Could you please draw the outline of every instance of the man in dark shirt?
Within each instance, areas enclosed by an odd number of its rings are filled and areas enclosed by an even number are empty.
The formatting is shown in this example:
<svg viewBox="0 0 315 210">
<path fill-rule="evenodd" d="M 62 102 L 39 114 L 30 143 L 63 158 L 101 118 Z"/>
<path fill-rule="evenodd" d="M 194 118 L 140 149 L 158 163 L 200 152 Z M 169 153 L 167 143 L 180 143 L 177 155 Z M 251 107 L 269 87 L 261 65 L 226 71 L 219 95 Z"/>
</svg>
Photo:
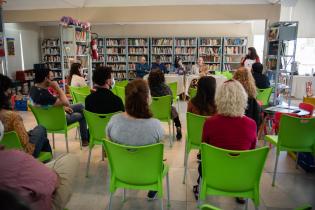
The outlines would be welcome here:
<svg viewBox="0 0 315 210">
<path fill-rule="evenodd" d="M 158 56 L 155 56 L 155 58 L 156 62 L 152 64 L 151 69 L 154 69 L 159 68 L 164 74 L 169 73 L 168 69 L 166 67 L 163 63 L 161 63 L 159 54 Z"/>
<path fill-rule="evenodd" d="M 142 78 L 147 74 L 149 73 L 150 69 L 149 70 L 149 66 L 146 62 L 146 60 L 145 56 L 142 56 L 140 60 L 140 63 L 137 63 L 136 66 L 136 74 L 137 78 Z"/>
<path fill-rule="evenodd" d="M 111 67 L 98 67 L 97 69 L 93 71 L 93 75 L 92 77 L 96 90 L 95 92 L 86 97 L 85 104 L 85 106 L 86 110 L 95 113 L 102 114 L 106 114 L 115 112 L 120 111 L 124 111 L 124 106 L 122 100 L 117 96 L 110 91 L 112 85 L 113 85 L 111 73 L 112 72 Z"/>
<path fill-rule="evenodd" d="M 83 146 L 87 146 L 89 138 L 86 122 L 83 113 L 84 106 L 81 104 L 76 104 L 70 105 L 70 104 L 65 94 L 56 81 L 53 81 L 54 76 L 50 69 L 39 69 L 35 71 L 35 86 L 32 87 L 30 91 L 30 97 L 33 103 L 37 105 L 46 106 L 63 106 L 67 114 L 66 113 L 67 125 L 71 124 L 75 122 L 79 122 L 80 126 L 80 131 L 82 143 Z M 57 93 L 56 96 L 52 95 L 47 88 L 50 88 Z"/>
<path fill-rule="evenodd" d="M 262 74 L 263 69 L 263 65 L 260 63 L 254 63 L 252 66 L 252 73 L 255 80 L 256 86 L 257 88 L 261 89 L 265 89 L 270 87 L 270 83 L 268 77 L 266 75 Z"/>
</svg>

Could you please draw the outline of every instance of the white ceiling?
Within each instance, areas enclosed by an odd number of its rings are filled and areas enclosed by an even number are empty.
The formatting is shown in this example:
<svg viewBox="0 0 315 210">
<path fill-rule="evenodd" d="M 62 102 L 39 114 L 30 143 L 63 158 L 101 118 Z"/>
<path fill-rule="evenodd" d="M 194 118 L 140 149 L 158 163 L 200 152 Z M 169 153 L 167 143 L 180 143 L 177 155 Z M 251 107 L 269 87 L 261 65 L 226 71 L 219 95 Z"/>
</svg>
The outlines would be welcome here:
<svg viewBox="0 0 315 210">
<path fill-rule="evenodd" d="M 175 5 L 203 5 L 226 4 L 266 4 L 278 2 L 277 0 L 7 0 L 7 3 L 3 5 L 4 10 L 27 10 L 42 9 L 65 8 L 70 8 L 93 7 L 111 7 L 134 6 L 152 6 Z"/>
</svg>

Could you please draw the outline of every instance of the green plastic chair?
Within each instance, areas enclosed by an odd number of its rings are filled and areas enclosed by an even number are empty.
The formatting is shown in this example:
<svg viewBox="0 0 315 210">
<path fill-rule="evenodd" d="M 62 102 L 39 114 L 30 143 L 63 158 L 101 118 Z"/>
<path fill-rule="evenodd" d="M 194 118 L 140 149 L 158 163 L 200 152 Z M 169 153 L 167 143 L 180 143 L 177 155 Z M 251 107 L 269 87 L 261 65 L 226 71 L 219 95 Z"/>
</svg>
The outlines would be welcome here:
<svg viewBox="0 0 315 210">
<path fill-rule="evenodd" d="M 79 92 L 73 91 L 72 93 L 73 95 L 74 100 L 75 98 L 75 103 L 80 103 L 84 105 L 85 105 L 85 100 L 88 95 L 90 95 L 90 93 L 88 94 L 84 94 Z"/>
<path fill-rule="evenodd" d="M 205 204 L 201 206 L 200 209 L 203 210 L 221 210 L 221 209 L 214 206 L 207 204 Z"/>
<path fill-rule="evenodd" d="M 222 72 L 220 71 L 215 71 L 215 75 L 220 76 L 218 75 L 222 75 Z"/>
<path fill-rule="evenodd" d="M 89 153 L 86 171 L 86 177 L 88 177 L 90 162 L 92 150 L 93 149 L 95 145 L 102 145 L 102 160 L 104 160 L 104 146 L 103 148 L 105 137 L 106 139 L 106 129 L 105 129 L 111 117 L 120 112 L 105 114 L 99 114 L 90 112 L 86 110 L 83 111 L 83 112 L 89 128 L 90 137 L 89 146 Z"/>
<path fill-rule="evenodd" d="M 171 83 L 166 84 L 170 87 L 170 88 L 172 92 L 173 103 L 177 103 L 177 108 L 179 112 L 179 96 L 177 94 L 178 85 L 177 82 L 173 82 Z"/>
<path fill-rule="evenodd" d="M 73 100 L 73 103 L 79 103 L 81 102 L 77 101 L 76 96 L 75 98 L 74 92 L 84 95 L 86 95 L 86 96 L 90 94 L 90 88 L 89 86 L 77 87 L 73 86 L 69 86 L 70 93 Z"/>
<path fill-rule="evenodd" d="M 123 188 L 124 191 L 123 196 L 123 200 L 125 200 L 125 189 L 146 190 L 158 191 L 158 196 L 160 199 L 161 205 L 161 209 L 163 209 L 163 177 L 166 176 L 168 205 L 170 205 L 169 188 L 169 178 L 168 173 L 169 167 L 163 163 L 163 151 L 164 145 L 161 143 L 143 146 L 130 146 L 122 145 L 106 140 L 105 141 L 105 149 L 108 156 L 109 166 L 111 174 L 110 181 L 110 193 L 109 210 L 111 210 L 112 196 L 118 188 Z"/>
<path fill-rule="evenodd" d="M 190 99 L 194 98 L 195 97 L 197 93 L 197 89 L 195 88 L 189 88 L 188 94 L 189 94 Z"/>
<path fill-rule="evenodd" d="M 114 94 L 115 92 L 117 96 L 120 97 L 124 105 L 125 103 L 125 87 L 119 86 L 115 86 L 114 89 L 115 89 Z"/>
<path fill-rule="evenodd" d="M 53 141 L 53 148 L 55 149 L 54 133 L 60 134 L 64 134 L 65 136 L 67 153 L 69 152 L 68 141 L 68 131 L 74 128 L 78 128 L 79 127 L 79 123 L 77 122 L 67 125 L 66 117 L 64 109 L 62 106 L 55 106 L 47 107 L 35 106 L 29 105 L 30 108 L 35 117 L 37 124 L 41 125 L 47 129 L 47 133 L 52 133 Z M 80 138 L 80 148 L 82 149 L 82 141 Z"/>
<path fill-rule="evenodd" d="M 278 161 L 279 155 L 281 151 L 305 152 L 313 152 L 314 155 L 315 153 L 315 118 L 300 118 L 287 115 L 281 115 L 279 131 L 278 135 L 266 135 L 265 140 L 276 146 L 276 158 L 273 179 L 272 186 L 275 186 L 275 181 L 277 170 Z M 295 159 L 298 161 L 298 158 Z"/>
<path fill-rule="evenodd" d="M 260 180 L 269 149 L 268 147 L 264 147 L 253 150 L 241 151 L 237 151 L 227 150 L 215 147 L 208 144 L 202 143 L 201 145 L 202 173 L 199 203 L 206 198 L 206 195 L 216 195 L 238 197 L 248 198 L 252 199 L 257 210 L 260 200 L 259 191 Z"/>
<path fill-rule="evenodd" d="M 5 146 L 5 149 L 13 149 L 22 150 L 23 152 L 23 148 L 19 138 L 16 132 L 15 131 L 11 131 L 9 132 L 5 132 L 2 140 L 0 143 L 0 144 Z M 37 159 L 42 162 L 47 162 L 51 160 L 52 158 L 52 154 L 49 152 L 40 152 L 40 153 Z"/>
<path fill-rule="evenodd" d="M 186 143 L 184 157 L 184 171 L 183 184 L 185 184 L 186 174 L 187 176 L 188 164 L 188 160 L 189 154 L 192 149 L 196 149 L 200 150 L 200 145 L 202 141 L 202 132 L 204 123 L 207 117 L 198 115 L 188 112 L 186 114 L 187 132 L 186 139 Z"/>
<path fill-rule="evenodd" d="M 312 206 L 310 205 L 306 205 L 295 209 L 293 210 L 312 210 Z"/>
<path fill-rule="evenodd" d="M 150 106 L 150 108 L 154 118 L 158 119 L 163 122 L 167 122 L 169 126 L 169 138 L 170 146 L 171 148 L 173 143 L 174 137 L 174 124 L 171 117 L 171 100 L 172 100 L 170 95 L 165 95 L 167 96 L 157 97 L 152 97 L 152 102 Z M 171 123 L 172 125 L 173 131 L 171 135 Z"/>
<path fill-rule="evenodd" d="M 126 87 L 129 82 L 128 80 L 121 80 L 123 81 L 119 81 L 115 82 L 115 86 L 124 87 Z"/>
<path fill-rule="evenodd" d="M 262 105 L 265 106 L 269 105 L 270 96 L 271 96 L 273 88 L 271 87 L 272 88 L 261 89 L 257 89 L 257 94 L 256 99 L 262 102 Z"/>
<path fill-rule="evenodd" d="M 228 79 L 226 80 L 229 80 L 233 78 L 233 74 L 231 72 L 227 71 L 223 71 L 222 74 L 224 76 Z"/>
</svg>

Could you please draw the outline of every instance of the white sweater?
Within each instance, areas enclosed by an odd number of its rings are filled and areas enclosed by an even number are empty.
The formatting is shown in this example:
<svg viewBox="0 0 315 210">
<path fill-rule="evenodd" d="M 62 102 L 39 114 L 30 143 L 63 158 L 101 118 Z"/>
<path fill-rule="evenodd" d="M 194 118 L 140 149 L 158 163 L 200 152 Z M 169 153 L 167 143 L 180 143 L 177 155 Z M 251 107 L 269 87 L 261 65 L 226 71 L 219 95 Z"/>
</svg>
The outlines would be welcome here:
<svg viewBox="0 0 315 210">
<path fill-rule="evenodd" d="M 71 82 L 71 84 L 69 85 L 76 87 L 78 87 L 87 86 L 87 85 L 84 78 L 74 74 L 72 77 Z"/>
</svg>

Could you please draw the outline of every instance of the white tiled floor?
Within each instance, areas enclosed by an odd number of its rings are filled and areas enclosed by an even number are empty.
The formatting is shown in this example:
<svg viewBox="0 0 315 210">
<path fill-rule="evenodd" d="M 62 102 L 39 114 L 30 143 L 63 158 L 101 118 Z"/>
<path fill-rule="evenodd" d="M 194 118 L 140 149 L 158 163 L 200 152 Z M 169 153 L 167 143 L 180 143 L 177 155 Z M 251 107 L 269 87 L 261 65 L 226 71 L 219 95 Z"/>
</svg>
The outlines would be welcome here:
<svg viewBox="0 0 315 210">
<path fill-rule="evenodd" d="M 274 150 L 270 151 L 262 177 L 260 193 L 261 195 L 261 201 L 260 210 L 279 210 L 292 209 L 309 203 L 315 207 L 315 174 L 307 174 L 301 168 L 295 169 L 295 163 L 284 151 L 280 157 L 278 174 L 275 187 L 271 187 L 272 174 L 274 166 L 274 159 L 275 155 Z M 85 178 L 85 172 L 88 155 L 88 149 L 84 148 L 80 150 L 79 143 L 75 136 L 75 130 L 71 130 L 69 137 L 69 143 L 70 153 L 77 154 L 80 158 L 80 167 L 75 184 L 72 197 L 67 206 L 68 210 L 97 210 L 106 209 L 109 199 L 109 179 L 107 171 L 107 160 L 101 162 L 101 148 L 96 146 L 93 151 L 89 178 Z M 165 137 L 165 157 L 170 168 L 170 191 L 171 205 L 169 209 L 176 210 L 193 210 L 198 208 L 192 190 L 192 186 L 196 184 L 197 172 L 196 151 L 191 152 L 189 159 L 189 169 L 186 184 L 182 184 L 183 172 L 184 172 L 183 163 L 185 141 L 175 142 L 174 147 L 169 149 L 168 138 L 167 134 Z M 142 191 L 127 191 L 127 199 L 123 204 L 121 201 L 121 191 L 117 191 L 113 200 L 112 210 L 117 210 L 160 209 L 159 201 L 149 202 L 146 199 L 146 192 Z M 236 203 L 233 198 L 211 196 L 207 198 L 206 202 L 228 210 L 239 209 L 243 209 L 243 206 Z M 56 143 L 55 158 L 66 151 L 64 137 L 61 135 L 56 135 Z M 36 125 L 35 120 L 30 112 L 23 112 L 22 115 L 27 128 L 30 129 Z M 186 132 L 185 118 L 186 102 L 180 102 L 180 118 L 183 125 L 183 137 Z M 166 184 L 165 188 L 164 204 L 166 210 Z M 164 124 L 166 134 L 168 133 L 168 125 Z M 255 209 L 250 201 L 250 209 Z"/>
</svg>

